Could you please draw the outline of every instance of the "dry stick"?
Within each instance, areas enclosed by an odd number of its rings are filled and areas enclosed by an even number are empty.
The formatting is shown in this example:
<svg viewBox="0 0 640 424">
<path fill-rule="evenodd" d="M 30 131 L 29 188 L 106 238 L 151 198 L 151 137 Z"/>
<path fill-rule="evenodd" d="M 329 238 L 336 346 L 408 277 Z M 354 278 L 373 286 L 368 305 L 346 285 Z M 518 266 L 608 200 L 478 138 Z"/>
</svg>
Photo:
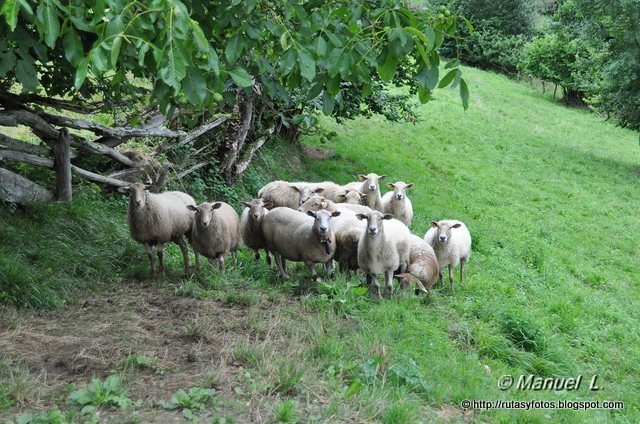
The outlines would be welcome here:
<svg viewBox="0 0 640 424">
<path fill-rule="evenodd" d="M 32 129 L 33 133 L 47 143 L 58 139 L 59 135 L 59 132 L 43 118 L 31 112 L 24 110 L 9 110 L 0 112 L 0 125 L 4 126 L 15 127 L 19 125 L 23 125 L 28 126 Z"/>
<path fill-rule="evenodd" d="M 251 162 L 255 153 L 256 153 L 258 149 L 264 145 L 267 139 L 266 137 L 261 137 L 263 138 L 258 139 L 251 148 L 249 152 L 242 161 L 236 164 L 235 174 L 237 177 L 242 175 L 244 173 Z"/>
<path fill-rule="evenodd" d="M 161 151 L 165 152 L 174 148 L 185 144 L 191 141 L 204 134 L 212 129 L 217 127 L 223 123 L 228 119 L 228 115 L 218 115 L 206 123 L 196 128 L 190 132 L 185 135 L 178 143 L 168 145 L 162 148 Z"/>
<path fill-rule="evenodd" d="M 4 134 L 0 133 L 0 145 L 10 149 L 26 153 L 45 156 L 51 155 L 51 149 L 47 147 L 42 146 L 28 143 L 8 136 Z"/>
<path fill-rule="evenodd" d="M 102 102 L 91 103 L 86 106 L 82 106 L 60 99 L 46 97 L 35 94 L 22 94 L 18 95 L 6 92 L 2 92 L 0 95 L 0 101 L 17 105 L 32 103 L 49 106 L 58 109 L 66 110 L 83 114 L 88 114 L 97 110 L 104 105 Z"/>
<path fill-rule="evenodd" d="M 59 131 L 60 136 L 57 142 L 52 146 L 52 150 L 54 158 L 54 168 L 56 175 L 56 200 L 63 202 L 70 202 L 72 199 L 72 185 L 70 155 L 70 149 L 71 137 L 67 129 L 64 128 Z"/>
<path fill-rule="evenodd" d="M 208 160 L 207 162 L 202 162 L 195 165 L 179 173 L 174 177 L 169 179 L 168 182 L 171 181 L 182 179 L 184 177 L 209 164 Z"/>
<path fill-rule="evenodd" d="M 72 143 L 75 147 L 80 147 L 90 152 L 95 154 L 106 155 L 123 164 L 130 167 L 136 167 L 137 163 L 121 153 L 114 149 L 105 145 L 92 142 L 79 137 L 74 137 Z"/>
</svg>

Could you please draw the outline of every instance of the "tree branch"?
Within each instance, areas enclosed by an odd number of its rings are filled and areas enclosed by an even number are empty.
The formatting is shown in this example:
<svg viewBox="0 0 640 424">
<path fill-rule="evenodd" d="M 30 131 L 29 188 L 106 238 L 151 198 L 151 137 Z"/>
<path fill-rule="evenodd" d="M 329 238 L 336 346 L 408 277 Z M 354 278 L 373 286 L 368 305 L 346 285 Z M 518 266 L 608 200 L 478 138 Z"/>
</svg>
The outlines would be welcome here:
<svg viewBox="0 0 640 424">
<path fill-rule="evenodd" d="M 37 136 L 47 143 L 57 140 L 59 136 L 59 132 L 43 118 L 30 111 L 21 109 L 17 109 L 15 110 L 10 110 L 0 111 L 0 125 L 4 126 L 15 127 L 19 125 L 24 125 L 30 127 Z"/>
<path fill-rule="evenodd" d="M 38 145 L 27 143 L 23 141 L 10 137 L 4 134 L 0 133 L 0 145 L 10 149 L 22 152 L 36 155 L 47 156 L 51 155 L 52 153 L 50 148 Z"/>
<path fill-rule="evenodd" d="M 126 156 L 125 156 L 116 150 L 110 147 L 100 144 L 95 143 L 78 137 L 73 137 L 72 143 L 75 147 L 79 147 L 90 152 L 95 154 L 106 155 L 123 164 L 130 167 L 136 167 L 137 163 Z"/>
<path fill-rule="evenodd" d="M 0 168 L 0 199 L 5 201 L 22 204 L 26 204 L 41 201 L 48 201 L 53 199 L 53 193 L 28 179 L 4 168 Z"/>
<path fill-rule="evenodd" d="M 24 107 L 23 105 L 32 103 L 36 104 L 49 106 L 57 109 L 61 109 L 83 114 L 86 114 L 94 112 L 103 106 L 103 102 L 91 103 L 87 106 L 59 99 L 41 96 L 33 93 L 16 95 L 16 94 L 5 92 L 0 92 L 0 101 L 3 103 L 7 103 L 19 108 Z"/>
<path fill-rule="evenodd" d="M 185 144 L 191 141 L 224 123 L 228 119 L 228 115 L 217 115 L 216 117 L 211 119 L 207 122 L 188 133 L 176 144 L 171 144 L 163 147 L 162 151 L 165 152 L 174 148 Z"/>
<path fill-rule="evenodd" d="M 236 164 L 235 169 L 235 178 L 242 176 L 248 167 L 258 149 L 259 149 L 267 142 L 267 137 L 262 137 L 256 141 L 252 146 L 248 153 L 244 156 L 242 160 Z"/>
<path fill-rule="evenodd" d="M 174 177 L 168 179 L 168 182 L 181 179 L 190 174 L 200 169 L 209 164 L 208 160 L 207 162 L 202 162 L 195 165 L 179 173 Z"/>
<path fill-rule="evenodd" d="M 119 187 L 127 187 L 132 184 L 129 182 L 120 180 L 94 173 L 74 165 L 71 165 L 72 171 L 78 175 L 87 179 L 97 182 L 111 185 Z"/>
</svg>

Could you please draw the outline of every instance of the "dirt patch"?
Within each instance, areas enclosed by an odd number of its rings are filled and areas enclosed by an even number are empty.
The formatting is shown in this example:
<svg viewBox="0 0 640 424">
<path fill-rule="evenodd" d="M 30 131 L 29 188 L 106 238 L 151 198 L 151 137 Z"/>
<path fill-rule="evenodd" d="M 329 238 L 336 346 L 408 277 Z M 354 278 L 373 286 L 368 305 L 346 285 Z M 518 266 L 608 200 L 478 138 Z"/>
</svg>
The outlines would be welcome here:
<svg viewBox="0 0 640 424">
<path fill-rule="evenodd" d="M 304 149 L 307 155 L 311 158 L 315 160 L 321 161 L 328 157 L 332 157 L 333 153 L 332 151 L 328 151 L 312 147 L 305 147 Z"/>
<path fill-rule="evenodd" d="M 114 373 L 122 373 L 128 369 L 127 359 L 134 355 L 154 358 L 152 366 L 129 369 L 134 375 L 128 382 L 130 397 L 151 406 L 153 402 L 166 401 L 178 390 L 201 385 L 205 377 L 224 372 L 235 372 L 234 366 L 226 364 L 240 336 L 226 324 L 231 321 L 241 320 L 247 309 L 229 307 L 215 300 L 201 300 L 177 296 L 168 290 L 159 289 L 154 283 L 126 282 L 120 292 L 107 296 L 92 297 L 79 304 L 51 312 L 37 313 L 30 311 L 5 310 L 0 312 L 0 361 L 10 365 L 20 364 L 32 373 L 46 374 L 45 384 L 53 394 L 45 399 L 39 399 L 16 406 L 21 410 L 45 409 L 56 403 L 55 399 L 64 394 L 64 387 L 71 382 L 81 385 L 95 377 L 102 378 Z M 232 387 L 216 387 L 219 393 L 232 392 Z M 160 419 L 155 411 L 154 419 Z"/>
</svg>

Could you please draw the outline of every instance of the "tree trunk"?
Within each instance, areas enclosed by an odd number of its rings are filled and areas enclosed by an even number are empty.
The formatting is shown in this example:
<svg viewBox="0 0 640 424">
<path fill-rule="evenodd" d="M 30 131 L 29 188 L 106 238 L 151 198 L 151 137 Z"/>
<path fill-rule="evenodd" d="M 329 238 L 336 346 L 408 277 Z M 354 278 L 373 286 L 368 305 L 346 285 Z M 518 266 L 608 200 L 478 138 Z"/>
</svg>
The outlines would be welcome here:
<svg viewBox="0 0 640 424">
<path fill-rule="evenodd" d="M 56 175 L 56 200 L 63 202 L 70 202 L 72 199 L 72 190 L 71 167 L 70 159 L 71 153 L 71 137 L 67 129 L 64 128 L 59 131 L 60 135 L 57 141 L 53 144 L 52 148 L 54 157 L 54 168 Z"/>
</svg>

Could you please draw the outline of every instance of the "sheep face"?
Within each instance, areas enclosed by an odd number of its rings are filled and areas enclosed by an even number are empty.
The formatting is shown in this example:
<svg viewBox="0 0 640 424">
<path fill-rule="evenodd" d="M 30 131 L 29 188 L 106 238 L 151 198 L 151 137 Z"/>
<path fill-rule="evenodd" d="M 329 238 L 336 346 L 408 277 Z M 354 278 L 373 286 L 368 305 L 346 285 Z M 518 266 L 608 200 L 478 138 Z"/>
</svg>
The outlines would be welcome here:
<svg viewBox="0 0 640 424">
<path fill-rule="evenodd" d="M 407 184 L 402 181 L 399 181 L 395 183 L 389 183 L 388 182 L 387 187 L 392 188 L 394 191 L 394 198 L 398 200 L 399 201 L 403 200 L 406 196 L 406 190 L 412 188 L 414 184 L 412 183 Z"/>
<path fill-rule="evenodd" d="M 273 207 L 273 202 L 264 202 L 262 198 L 257 198 L 252 200 L 249 202 L 240 202 L 242 206 L 249 208 L 249 214 L 255 221 L 260 222 L 264 217 L 268 210 Z"/>
<path fill-rule="evenodd" d="M 345 190 L 345 192 L 341 194 L 340 194 L 336 197 L 342 202 L 348 204 L 361 204 L 362 199 L 364 195 L 360 192 L 356 190 Z"/>
<path fill-rule="evenodd" d="M 325 198 L 321 196 L 314 194 L 305 202 L 298 208 L 298 211 L 303 212 L 314 211 L 318 211 L 322 209 L 326 209 L 328 205 Z"/>
<path fill-rule="evenodd" d="M 320 210 L 316 211 L 308 211 L 306 214 L 314 218 L 314 222 L 313 227 L 315 231 L 323 237 L 327 237 L 329 235 L 331 218 L 339 216 L 341 213 L 338 211 L 331 212 L 324 210 Z"/>
<path fill-rule="evenodd" d="M 458 228 L 462 225 L 460 223 L 456 223 L 453 225 L 448 224 L 450 223 L 431 221 L 431 226 L 436 229 L 436 239 L 442 243 L 446 243 L 449 239 L 451 235 L 451 228 Z"/>
<path fill-rule="evenodd" d="M 205 202 L 197 206 L 189 205 L 187 207 L 188 209 L 195 212 L 195 216 L 194 219 L 197 226 L 201 228 L 207 228 L 210 224 L 213 217 L 214 210 L 219 208 L 222 206 L 222 202 L 211 203 Z"/>
<path fill-rule="evenodd" d="M 364 182 L 366 187 L 369 192 L 375 192 L 379 187 L 379 181 L 387 177 L 386 175 L 380 175 L 373 173 L 371 173 L 366 175 L 360 174 L 357 176 L 359 181 Z"/>
<path fill-rule="evenodd" d="M 383 232 L 383 221 L 393 219 L 393 215 L 386 213 L 384 214 L 378 211 L 374 210 L 365 214 L 356 214 L 356 217 L 360 220 L 367 219 L 367 228 L 366 230 L 369 236 L 373 237 L 377 236 Z"/>
<path fill-rule="evenodd" d="M 121 187 L 117 190 L 122 193 L 129 193 L 130 197 L 129 202 L 132 207 L 137 210 L 142 209 L 145 207 L 149 186 L 141 183 L 135 183 L 128 187 Z"/>
<path fill-rule="evenodd" d="M 299 206 L 306 202 L 314 194 L 324 192 L 324 188 L 315 188 L 308 186 L 294 185 L 290 185 L 291 189 L 299 194 L 300 198 L 299 199 Z"/>
</svg>

